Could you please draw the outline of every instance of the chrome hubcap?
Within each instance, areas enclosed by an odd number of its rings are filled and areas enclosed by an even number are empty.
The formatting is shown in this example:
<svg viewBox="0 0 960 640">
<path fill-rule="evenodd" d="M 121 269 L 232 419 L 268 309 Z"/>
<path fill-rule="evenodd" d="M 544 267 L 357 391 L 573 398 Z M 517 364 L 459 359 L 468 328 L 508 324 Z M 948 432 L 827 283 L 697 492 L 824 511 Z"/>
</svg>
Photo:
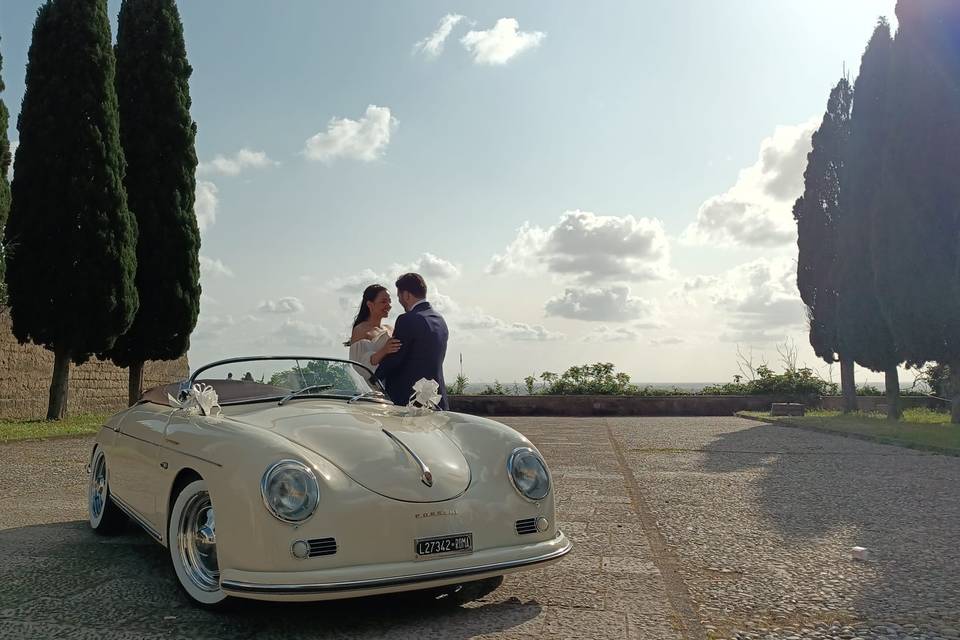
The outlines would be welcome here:
<svg viewBox="0 0 960 640">
<path fill-rule="evenodd" d="M 97 459 L 90 481 L 89 494 L 89 506 L 91 515 L 95 518 L 100 516 L 104 507 L 106 496 L 106 468 L 104 456 L 100 455 Z"/>
<path fill-rule="evenodd" d="M 213 592 L 219 589 L 219 570 L 217 558 L 215 530 L 215 517 L 208 492 L 201 492 L 192 496 L 183 510 L 180 518 L 178 530 L 178 546 L 181 560 L 186 573 L 193 584 L 204 591 Z"/>
</svg>

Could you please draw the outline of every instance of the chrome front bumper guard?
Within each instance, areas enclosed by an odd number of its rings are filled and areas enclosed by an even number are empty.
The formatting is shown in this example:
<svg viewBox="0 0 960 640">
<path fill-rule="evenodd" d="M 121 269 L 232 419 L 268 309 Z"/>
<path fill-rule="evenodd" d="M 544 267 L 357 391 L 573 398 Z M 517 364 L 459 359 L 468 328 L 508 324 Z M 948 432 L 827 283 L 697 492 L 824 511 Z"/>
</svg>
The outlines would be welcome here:
<svg viewBox="0 0 960 640">
<path fill-rule="evenodd" d="M 559 559 L 571 551 L 573 545 L 568 539 L 565 546 L 542 555 L 529 558 L 468 567 L 393 577 L 350 581 L 307 584 L 256 584 L 231 580 L 221 580 L 221 587 L 224 591 L 239 594 L 275 595 L 273 596 L 321 594 L 399 587 L 443 580 L 448 581 L 480 575 L 510 571 Z"/>
</svg>

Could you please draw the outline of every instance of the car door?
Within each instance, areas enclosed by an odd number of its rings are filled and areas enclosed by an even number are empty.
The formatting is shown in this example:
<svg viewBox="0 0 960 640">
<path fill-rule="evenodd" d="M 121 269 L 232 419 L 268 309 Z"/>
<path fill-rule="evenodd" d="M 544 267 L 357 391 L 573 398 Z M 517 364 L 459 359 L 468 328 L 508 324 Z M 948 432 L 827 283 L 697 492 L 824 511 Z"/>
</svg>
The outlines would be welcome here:
<svg viewBox="0 0 960 640">
<path fill-rule="evenodd" d="M 134 406 L 116 428 L 117 434 L 112 456 L 110 481 L 111 491 L 121 505 L 154 535 L 158 537 L 164 526 L 160 516 L 159 494 L 162 483 L 163 470 L 160 466 L 160 449 L 163 443 L 165 428 L 174 410 L 158 411 L 145 406 Z"/>
</svg>

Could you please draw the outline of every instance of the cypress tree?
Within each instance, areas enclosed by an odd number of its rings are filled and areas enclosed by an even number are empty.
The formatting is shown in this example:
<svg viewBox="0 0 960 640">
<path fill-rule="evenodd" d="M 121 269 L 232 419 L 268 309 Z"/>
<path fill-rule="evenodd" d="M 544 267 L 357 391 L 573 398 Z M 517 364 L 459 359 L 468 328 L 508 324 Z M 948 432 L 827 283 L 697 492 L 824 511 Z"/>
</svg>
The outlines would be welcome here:
<svg viewBox="0 0 960 640">
<path fill-rule="evenodd" d="M 9 211 L 11 197 L 8 176 L 11 159 L 10 146 L 7 131 L 9 114 L 5 103 L 0 98 L 0 233 L 5 226 Z M 0 241 L 0 306 L 6 303 L 5 267 L 3 243 Z M 0 93 L 4 92 L 5 86 L 0 74 Z M 0 71 L 2 71 L 2 55 L 0 55 Z"/>
<path fill-rule="evenodd" d="M 889 138 L 885 150 L 881 194 L 872 236 L 872 256 L 880 304 L 894 338 L 900 359 L 914 367 L 933 360 L 948 365 L 951 371 L 952 420 L 960 424 L 960 178 L 960 45 L 960 4 L 953 0 L 926 0 L 922 2 L 900 0 L 895 8 L 900 25 L 893 45 L 890 84 Z"/>
<path fill-rule="evenodd" d="M 123 184 L 124 160 L 120 143 L 114 77 L 115 68 L 106 0 L 49 0 L 38 9 L 28 56 L 25 91 L 18 123 L 20 145 L 16 157 L 10 216 L 4 233 L 7 250 L 7 280 L 13 331 L 19 341 L 39 344 L 54 352 L 54 370 L 50 390 L 47 419 L 59 419 L 65 415 L 70 361 L 81 364 L 92 354 L 107 350 L 130 325 L 137 307 L 137 294 L 134 284 L 136 227 L 127 205 Z"/>
<path fill-rule="evenodd" d="M 810 342 L 816 354 L 829 364 L 840 360 L 845 412 L 856 408 L 856 393 L 852 358 L 840 346 L 837 317 L 837 294 L 835 281 L 837 257 L 837 225 L 842 218 L 840 197 L 842 172 L 850 128 L 850 113 L 853 91 L 845 77 L 832 89 L 820 127 L 813 135 L 812 148 L 804 174 L 805 193 L 795 202 L 793 213 L 798 226 L 798 264 L 797 281 L 799 292 L 808 312 Z"/>
<path fill-rule="evenodd" d="M 188 64 L 181 20 L 174 0 L 124 0 L 120 8 L 116 51 L 121 140 L 127 162 L 126 183 L 129 205 L 138 222 L 137 265 L 136 282 L 141 306 L 131 327 L 106 355 L 120 366 L 129 367 L 129 403 L 134 404 L 142 394 L 144 361 L 167 360 L 179 358 L 189 348 L 189 336 L 195 326 L 199 310 L 199 231 L 194 211 L 196 158 L 195 147 L 196 128 L 189 111 L 191 104 L 188 81 L 192 70 Z"/>
<path fill-rule="evenodd" d="M 898 365 L 900 360 L 894 348 L 893 338 L 881 311 L 875 287 L 870 239 L 877 211 L 877 197 L 880 190 L 883 152 L 887 136 L 887 90 L 892 42 L 889 25 L 885 19 L 880 19 L 863 55 L 859 74 L 855 83 L 849 151 L 845 165 L 841 198 L 844 214 L 839 226 L 839 274 L 837 280 L 839 299 L 838 316 L 842 349 L 859 364 L 874 371 L 885 373 L 889 418 L 900 417 Z"/>
</svg>

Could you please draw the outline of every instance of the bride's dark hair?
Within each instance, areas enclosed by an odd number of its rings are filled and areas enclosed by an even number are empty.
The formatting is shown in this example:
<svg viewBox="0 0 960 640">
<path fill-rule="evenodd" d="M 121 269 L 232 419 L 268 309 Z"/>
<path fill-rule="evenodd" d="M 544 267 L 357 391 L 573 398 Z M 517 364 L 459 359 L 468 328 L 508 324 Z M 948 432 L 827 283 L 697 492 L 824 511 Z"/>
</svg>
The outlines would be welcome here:
<svg viewBox="0 0 960 640">
<path fill-rule="evenodd" d="M 367 305 L 368 302 L 373 302 L 382 291 L 387 291 L 384 286 L 378 284 L 374 284 L 367 287 L 363 293 L 359 309 L 352 326 L 354 328 L 366 320 L 370 317 L 370 309 Z"/>
</svg>

